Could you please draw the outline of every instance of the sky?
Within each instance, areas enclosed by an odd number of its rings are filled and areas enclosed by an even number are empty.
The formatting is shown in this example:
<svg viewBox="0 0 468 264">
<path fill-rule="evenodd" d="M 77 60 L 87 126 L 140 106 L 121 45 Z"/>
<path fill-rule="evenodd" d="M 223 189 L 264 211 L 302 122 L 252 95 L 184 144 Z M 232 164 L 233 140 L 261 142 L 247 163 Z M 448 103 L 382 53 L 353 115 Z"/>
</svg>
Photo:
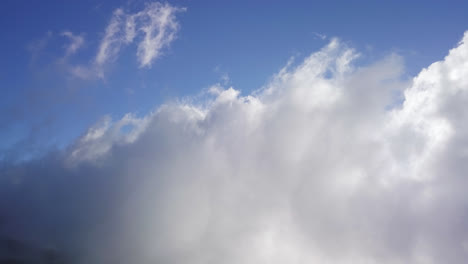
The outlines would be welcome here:
<svg viewBox="0 0 468 264">
<path fill-rule="evenodd" d="M 0 75 L 3 95 L 0 99 L 1 122 L 0 148 L 10 159 L 23 159 L 33 155 L 39 155 L 49 148 L 62 148 L 84 132 L 88 126 L 106 114 L 118 118 L 129 112 L 143 115 L 165 102 L 196 95 L 216 83 L 226 83 L 247 94 L 265 85 L 273 74 L 279 70 L 293 57 L 299 61 L 324 45 L 335 36 L 363 53 L 357 63 L 369 63 L 394 52 L 403 57 L 406 77 L 411 78 L 430 63 L 443 58 L 462 36 L 468 22 L 463 2 L 415 1 L 408 3 L 393 1 L 359 1 L 355 2 L 309 1 L 290 2 L 272 1 L 265 3 L 246 1 L 230 1 L 224 4 L 217 1 L 178 1 L 169 4 L 185 10 L 175 13 L 178 28 L 173 41 L 163 47 L 150 64 L 142 68 L 136 55 L 141 33 L 134 42 L 124 45 L 105 66 L 105 75 L 82 78 L 73 74 L 70 68 L 90 66 L 96 58 L 114 11 L 120 8 L 127 13 L 135 13 L 145 8 L 145 1 L 3 1 L 0 22 L 4 36 Z M 66 55 L 74 40 L 65 31 L 83 39 L 75 50 Z"/>
<path fill-rule="evenodd" d="M 0 9 L 1 44 L 0 88 L 0 259 L 20 259 L 28 263 L 48 263 L 46 258 L 57 258 L 66 263 L 340 263 L 398 264 L 464 263 L 468 256 L 468 196 L 465 191 L 468 153 L 468 4 L 460 1 L 266 1 L 6 1 Z"/>
</svg>

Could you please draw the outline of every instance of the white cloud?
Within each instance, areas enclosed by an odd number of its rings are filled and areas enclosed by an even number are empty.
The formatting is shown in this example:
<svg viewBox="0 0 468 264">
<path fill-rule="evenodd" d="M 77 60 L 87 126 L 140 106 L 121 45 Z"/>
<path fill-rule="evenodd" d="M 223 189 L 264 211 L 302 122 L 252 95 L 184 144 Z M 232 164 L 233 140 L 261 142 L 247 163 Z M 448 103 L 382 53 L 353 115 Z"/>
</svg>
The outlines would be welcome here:
<svg viewBox="0 0 468 264">
<path fill-rule="evenodd" d="M 434 63 L 409 82 L 401 80 L 403 69 L 401 57 L 392 55 L 374 64 L 357 68 L 352 63 L 357 54 L 336 39 L 296 67 L 286 66 L 261 90 L 245 97 L 232 87 L 214 86 L 210 91 L 213 98 L 200 104 L 178 103 L 167 104 L 141 118 L 130 115 L 116 121 L 106 118 L 90 129 L 64 152 L 52 154 L 43 159 L 20 165 L 3 165 L 0 197 L 2 201 L 11 201 L 12 206 L 0 205 L 8 217 L 4 221 L 4 232 L 57 244 L 81 257 L 81 263 L 293 263 L 354 263 L 387 264 L 465 263 L 467 258 L 468 222 L 467 166 L 468 132 L 468 31 L 462 41 L 444 60 Z M 396 90 L 404 93 L 404 101 L 401 106 L 392 95 Z"/>
<path fill-rule="evenodd" d="M 139 41 L 136 54 L 141 67 L 150 67 L 155 60 L 161 56 L 163 49 L 168 47 L 173 40 L 175 39 L 179 26 L 175 16 L 178 12 L 185 11 L 185 8 L 180 8 L 169 5 L 168 3 L 162 4 L 158 2 L 154 2 L 146 5 L 143 10 L 135 13 L 128 13 L 120 8 L 115 10 L 107 27 L 103 38 L 100 43 L 97 54 L 94 60 L 93 71 L 97 73 L 98 77 L 103 77 L 105 65 L 117 59 L 122 47 L 130 44 L 136 40 Z"/>
<path fill-rule="evenodd" d="M 78 51 L 79 47 L 80 49 L 84 43 L 84 37 L 81 35 L 76 35 L 69 31 L 63 31 L 61 35 L 68 38 L 70 41 L 69 45 L 66 48 L 65 56 L 67 57 L 74 54 Z"/>
<path fill-rule="evenodd" d="M 324 34 L 319 33 L 315 32 L 312 32 L 313 35 L 317 38 L 322 39 L 320 40 L 324 40 L 328 37 Z"/>
<path fill-rule="evenodd" d="M 90 65 L 72 65 L 69 67 L 71 75 L 83 79 L 87 79 L 104 78 L 106 69 L 109 64 L 117 60 L 123 47 L 127 46 L 134 42 L 138 42 L 136 56 L 141 68 L 145 67 L 149 68 L 155 60 L 161 56 L 164 49 L 168 47 L 175 38 L 179 28 L 179 24 L 175 16 L 179 12 L 185 11 L 185 8 L 174 7 L 167 3 L 163 4 L 158 2 L 154 2 L 146 5 L 144 9 L 138 12 L 130 13 L 121 8 L 114 10 L 113 14 L 101 40 L 95 57 Z M 63 33 L 74 41 L 67 50 L 67 56 L 74 53 L 82 44 L 79 40 L 85 41 L 69 32 Z"/>
<path fill-rule="evenodd" d="M 65 55 L 59 59 L 59 63 L 66 68 L 72 76 L 82 79 L 89 80 L 105 77 L 105 73 L 109 65 L 117 60 L 123 48 L 135 43 L 137 47 L 136 52 L 136 57 L 140 68 L 150 68 L 153 62 L 158 59 L 176 38 L 177 33 L 180 27 L 176 17 L 177 13 L 184 12 L 186 8 L 175 7 L 167 3 L 153 2 L 148 2 L 143 9 L 137 12 L 129 12 L 120 7 L 114 10 L 97 48 L 96 54 L 89 63 L 75 65 L 68 63 L 69 57 L 75 54 L 85 44 L 85 39 L 83 34 L 77 35 L 70 31 L 63 31 L 60 35 L 69 39 L 70 42 L 65 46 Z M 33 54 L 32 61 L 34 61 L 40 52 L 44 49 L 52 34 L 49 31 L 44 38 L 31 44 L 29 48 Z"/>
<path fill-rule="evenodd" d="M 122 43 L 122 35 L 120 37 L 122 24 L 125 19 L 126 15 L 122 9 L 116 9 L 113 13 L 113 15 L 106 29 L 103 39 L 102 39 L 95 59 L 95 63 L 99 66 L 102 66 L 110 60 L 115 60 L 120 50 Z"/>
<path fill-rule="evenodd" d="M 140 67 L 150 67 L 152 62 L 160 56 L 162 49 L 166 47 L 174 40 L 179 27 L 175 17 L 175 13 L 186 10 L 181 8 L 176 8 L 167 4 L 155 3 L 148 5 L 146 9 L 130 17 L 130 27 L 132 29 L 133 22 L 136 20 L 142 20 L 139 30 L 144 33 L 144 37 L 138 45 L 137 56 L 140 63 Z M 128 31 L 133 33 L 133 30 Z"/>
</svg>

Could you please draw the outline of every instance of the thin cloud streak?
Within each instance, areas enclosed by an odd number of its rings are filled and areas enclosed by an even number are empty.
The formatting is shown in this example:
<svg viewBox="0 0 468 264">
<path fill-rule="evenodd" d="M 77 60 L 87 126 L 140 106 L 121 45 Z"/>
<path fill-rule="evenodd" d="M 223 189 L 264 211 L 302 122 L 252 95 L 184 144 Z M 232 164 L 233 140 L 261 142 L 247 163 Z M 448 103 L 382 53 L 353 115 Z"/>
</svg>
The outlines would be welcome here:
<svg viewBox="0 0 468 264">
<path fill-rule="evenodd" d="M 122 48 L 132 43 L 136 40 L 138 42 L 136 55 L 139 63 L 139 68 L 150 68 L 153 62 L 162 55 L 162 51 L 170 45 L 175 38 L 179 28 L 179 24 L 175 17 L 177 13 L 185 11 L 187 9 L 172 6 L 167 3 L 154 2 L 149 4 L 141 11 L 134 13 L 128 13 L 121 8 L 116 9 L 113 13 L 112 17 L 105 31 L 104 36 L 100 43 L 96 56 L 91 66 L 87 67 L 83 66 L 76 66 L 72 68 L 71 72 L 77 77 L 85 79 L 91 79 L 95 77 L 104 78 L 105 66 L 117 60 Z"/>
<path fill-rule="evenodd" d="M 74 54 L 83 46 L 84 42 L 85 41 L 83 36 L 81 35 L 76 35 L 74 34 L 70 31 L 63 31 L 61 35 L 68 38 L 70 41 L 70 42 L 66 49 L 66 52 L 65 56 L 67 57 Z"/>
</svg>

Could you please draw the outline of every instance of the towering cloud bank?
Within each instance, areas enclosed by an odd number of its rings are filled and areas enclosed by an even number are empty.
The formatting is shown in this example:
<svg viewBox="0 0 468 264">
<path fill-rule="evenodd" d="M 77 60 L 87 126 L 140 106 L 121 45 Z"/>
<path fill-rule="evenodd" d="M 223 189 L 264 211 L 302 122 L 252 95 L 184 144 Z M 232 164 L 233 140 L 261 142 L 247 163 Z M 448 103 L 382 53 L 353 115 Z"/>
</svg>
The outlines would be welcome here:
<svg viewBox="0 0 468 264">
<path fill-rule="evenodd" d="M 307 58 L 297 67 L 287 66 L 274 76 L 268 85 L 248 96 L 243 96 L 233 88 L 214 87 L 208 100 L 197 104 L 174 103 L 161 106 L 155 112 L 141 118 L 129 115 L 116 122 L 106 118 L 91 128 L 65 151 L 51 154 L 44 158 L 18 165 L 2 164 L 0 207 L 2 214 L 1 231 L 6 235 L 47 245 L 57 245 L 78 263 L 256 263 L 360 263 L 391 264 L 464 263 L 468 257 L 468 194 L 465 189 L 468 183 L 468 32 L 443 61 L 433 63 L 410 82 L 401 82 L 402 62 L 397 55 L 365 67 L 354 67 L 355 52 L 336 40 Z"/>
</svg>

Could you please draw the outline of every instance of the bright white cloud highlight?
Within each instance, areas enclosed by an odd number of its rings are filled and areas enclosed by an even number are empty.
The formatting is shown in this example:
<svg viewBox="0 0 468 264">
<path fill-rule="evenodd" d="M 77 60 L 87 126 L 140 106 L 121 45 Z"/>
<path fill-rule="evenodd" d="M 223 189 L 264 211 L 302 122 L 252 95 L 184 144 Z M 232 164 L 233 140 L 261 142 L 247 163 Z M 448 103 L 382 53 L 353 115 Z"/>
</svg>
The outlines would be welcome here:
<svg viewBox="0 0 468 264">
<path fill-rule="evenodd" d="M 401 58 L 393 55 L 371 65 L 358 67 L 352 64 L 358 54 L 336 39 L 297 66 L 288 65 L 273 77 L 271 82 L 251 95 L 242 96 L 235 88 L 216 86 L 209 90 L 212 98 L 202 102 L 168 104 L 141 118 L 130 115 L 116 121 L 106 118 L 91 128 L 64 152 L 52 154 L 40 160 L 18 165 L 3 165 L 0 200 L 11 202 L 0 204 L 2 212 L 7 212 L 2 231 L 23 238 L 33 238 L 46 244 L 61 245 L 63 251 L 79 257 L 79 263 L 270 263 L 323 263 L 338 264 L 353 263 L 390 264 L 465 263 L 468 256 L 468 195 L 466 191 L 468 165 L 468 32 L 443 61 L 433 63 L 410 82 L 401 81 L 403 70 Z M 402 105 L 394 97 L 395 90 L 404 93 Z M 125 32 L 133 32 L 132 21 Z"/>
</svg>

